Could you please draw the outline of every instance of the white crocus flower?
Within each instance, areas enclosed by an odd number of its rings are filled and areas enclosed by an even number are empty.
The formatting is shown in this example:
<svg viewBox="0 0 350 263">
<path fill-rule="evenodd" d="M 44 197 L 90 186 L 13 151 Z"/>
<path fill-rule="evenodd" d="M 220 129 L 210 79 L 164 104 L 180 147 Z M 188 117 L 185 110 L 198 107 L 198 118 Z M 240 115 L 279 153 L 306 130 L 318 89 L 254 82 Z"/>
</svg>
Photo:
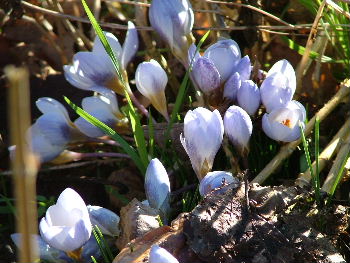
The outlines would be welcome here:
<svg viewBox="0 0 350 263">
<path fill-rule="evenodd" d="M 223 138 L 224 128 L 222 119 L 218 110 L 211 111 L 207 109 L 200 107 L 192 111 L 188 111 L 184 120 L 184 133 L 180 135 L 180 140 L 190 159 L 193 168 L 199 180 L 200 181 L 212 168 L 215 156 L 221 145 Z"/>
<path fill-rule="evenodd" d="M 192 41 L 192 37 L 191 33 L 194 21 L 194 14 L 190 2 L 187 0 L 153 0 L 149 9 L 149 16 L 150 24 L 161 37 L 170 47 L 174 55 L 185 65 L 187 65 L 187 51 Z"/>
<path fill-rule="evenodd" d="M 167 104 L 165 96 L 165 90 L 168 80 L 166 73 L 162 67 L 161 67 L 157 61 L 152 59 L 148 62 L 144 62 L 138 65 L 135 75 L 135 79 L 137 88 L 142 95 L 149 99 L 154 107 L 169 121 L 169 118 L 167 108 Z"/>
<path fill-rule="evenodd" d="M 223 193 L 225 192 L 227 188 L 223 186 L 225 186 L 233 183 L 238 186 L 239 182 L 238 178 L 232 176 L 232 173 L 223 171 L 212 171 L 214 172 L 209 172 L 202 180 L 200 183 L 199 187 L 199 191 L 202 197 L 206 195 L 216 188 L 222 187 L 222 188 L 214 193 L 219 193 Z"/>
<path fill-rule="evenodd" d="M 166 170 L 161 162 L 156 158 L 151 160 L 147 168 L 145 176 L 145 181 L 144 185 L 146 196 L 150 206 L 151 207 L 159 211 L 163 221 L 166 221 L 170 208 L 169 204 L 170 198 L 170 183 L 168 175 Z"/>
<path fill-rule="evenodd" d="M 266 78 L 261 85 L 260 89 L 262 102 L 265 107 L 267 112 L 271 112 L 273 109 L 282 107 L 286 105 L 292 98 L 295 92 L 296 86 L 296 77 L 295 72 L 292 66 L 288 61 L 284 59 L 279 61 L 274 64 L 272 68 L 268 72 Z"/>
<path fill-rule="evenodd" d="M 49 207 L 45 216 L 41 219 L 39 227 L 41 236 L 50 246 L 66 252 L 70 252 L 81 248 L 89 239 L 91 234 L 92 228 L 91 222 L 89 216 L 88 210 L 83 200 L 77 192 L 70 188 L 66 188 L 60 195 L 55 205 Z"/>
<path fill-rule="evenodd" d="M 119 109 L 117 100 L 115 92 L 110 91 L 95 96 L 87 97 L 82 100 L 82 108 L 87 112 L 102 122 L 111 127 L 115 127 L 122 117 L 122 115 Z M 82 117 L 80 117 L 74 121 L 75 126 L 83 133 L 87 136 L 95 138 L 103 136 L 106 134 L 100 129 L 87 121 Z"/>
<path fill-rule="evenodd" d="M 220 75 L 221 83 L 224 83 L 235 71 L 236 66 L 240 62 L 241 58 L 241 53 L 238 44 L 234 40 L 230 39 L 223 39 L 212 45 L 206 49 L 203 56 L 207 58 L 214 64 Z"/>
<path fill-rule="evenodd" d="M 249 151 L 249 143 L 250 137 L 252 133 L 252 122 L 249 116 L 246 111 L 241 108 L 237 106 L 233 105 L 228 108 L 224 116 L 224 121 L 225 133 L 238 152 L 242 156 L 246 156 Z"/>
<path fill-rule="evenodd" d="M 179 263 L 177 259 L 165 249 L 158 246 L 158 245 L 154 245 L 151 247 L 149 259 L 149 263 Z"/>
<path fill-rule="evenodd" d="M 103 93 L 110 89 L 123 96 L 124 92 L 123 87 L 119 80 L 114 67 L 98 36 L 96 35 L 92 52 L 79 52 L 73 56 L 73 65 L 65 65 L 64 68 L 65 77 L 69 83 L 78 88 L 86 90 L 90 90 Z M 122 48 L 117 38 L 112 33 L 104 32 L 105 35 L 115 55 L 120 62 L 121 70 L 124 78 L 128 78 L 125 72 L 127 65 L 136 53 L 139 43 L 136 28 L 132 22 L 128 22 L 128 29 L 125 41 Z"/>
<path fill-rule="evenodd" d="M 238 105 L 246 111 L 249 115 L 253 116 L 259 108 L 261 101 L 260 91 L 258 87 L 253 81 L 249 80 L 244 80 L 246 81 L 242 81 L 241 85 L 237 92 L 237 99 Z"/>
<path fill-rule="evenodd" d="M 306 114 L 305 109 L 303 105 L 296 101 L 289 101 L 284 107 L 276 108 L 269 113 L 265 113 L 262 120 L 262 126 L 263 130 L 267 136 L 276 141 L 289 142 L 297 140 L 300 136 L 300 131 L 299 122 L 304 130 L 305 124 Z"/>
<path fill-rule="evenodd" d="M 97 226 L 104 235 L 113 236 L 118 236 L 120 233 L 119 223 L 120 221 L 120 217 L 116 214 L 110 210 L 99 206 L 95 206 L 89 205 L 87 207 L 92 225 L 94 226 L 97 225 Z"/>
<path fill-rule="evenodd" d="M 31 143 L 32 151 L 37 154 L 42 162 L 46 162 L 54 159 L 64 150 L 69 142 L 79 137 L 77 136 L 82 136 L 76 128 L 69 118 L 67 111 L 62 104 L 54 99 L 46 97 L 44 97 L 37 100 L 36 104 L 39 110 L 43 113 L 29 129 L 29 136 Z"/>
</svg>

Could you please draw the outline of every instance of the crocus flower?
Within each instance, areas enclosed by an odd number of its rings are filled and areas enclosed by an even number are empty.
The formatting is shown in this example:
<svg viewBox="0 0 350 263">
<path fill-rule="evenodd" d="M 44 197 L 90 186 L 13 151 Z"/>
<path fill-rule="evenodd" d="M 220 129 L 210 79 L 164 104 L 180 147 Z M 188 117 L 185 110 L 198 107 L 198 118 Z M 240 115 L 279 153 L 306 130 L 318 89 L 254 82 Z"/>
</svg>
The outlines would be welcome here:
<svg viewBox="0 0 350 263">
<path fill-rule="evenodd" d="M 81 135 L 69 118 L 67 111 L 61 103 L 51 98 L 44 97 L 37 100 L 36 103 L 38 109 L 44 114 L 39 117 L 29 130 L 29 134 L 31 142 L 32 151 L 39 156 L 42 162 L 46 162 L 54 159 L 64 150 L 70 141 Z"/>
<path fill-rule="evenodd" d="M 256 84 L 252 81 L 250 80 L 246 80 L 241 83 L 241 87 L 238 89 L 237 94 L 237 99 L 238 105 L 246 111 L 249 115 L 253 116 L 259 107 L 261 102 L 260 95 L 260 91 Z"/>
<path fill-rule="evenodd" d="M 240 74 L 237 72 L 235 72 L 226 82 L 224 87 L 224 91 L 223 96 L 226 98 L 230 99 L 231 101 L 235 101 L 237 97 L 237 93 L 241 86 L 242 81 L 241 80 Z"/>
<path fill-rule="evenodd" d="M 157 245 L 153 245 L 151 248 L 149 258 L 149 263 L 179 263 L 177 259 L 165 249 L 160 247 Z"/>
<path fill-rule="evenodd" d="M 224 128 L 222 119 L 218 110 L 211 111 L 201 107 L 199 107 L 192 111 L 190 110 L 186 113 L 184 121 L 184 134 L 180 134 L 180 140 L 190 159 L 193 168 L 197 176 L 200 181 L 212 168 L 215 156 L 221 145 L 223 138 Z"/>
<path fill-rule="evenodd" d="M 234 40 L 230 39 L 223 39 L 212 45 L 206 49 L 203 56 L 207 58 L 214 64 L 220 75 L 220 80 L 223 84 L 234 72 L 237 65 L 240 61 L 241 57 L 241 53 L 238 44 Z"/>
<path fill-rule="evenodd" d="M 223 171 L 212 171 L 214 172 L 209 172 L 202 180 L 200 183 L 199 187 L 199 191 L 202 197 L 206 195 L 216 188 L 222 187 L 221 189 L 215 192 L 216 193 L 224 193 L 227 189 L 226 185 L 233 184 L 233 183 L 237 185 L 239 184 L 239 180 L 235 177 L 232 176 L 232 173 L 227 172 Z"/>
<path fill-rule="evenodd" d="M 140 93 L 149 99 L 154 107 L 168 120 L 169 118 L 167 110 L 167 104 L 165 96 L 165 90 L 168 80 L 167 74 L 157 61 L 151 59 L 150 62 L 144 62 L 138 65 L 135 75 L 136 86 Z"/>
<path fill-rule="evenodd" d="M 113 236 L 117 236 L 120 234 L 120 230 L 119 225 L 120 220 L 119 216 L 110 210 L 99 206 L 95 206 L 89 205 L 87 207 L 92 225 L 94 226 L 97 225 L 100 230 L 104 235 Z"/>
<path fill-rule="evenodd" d="M 91 234 L 92 228 L 91 222 L 89 216 L 88 210 L 83 200 L 77 192 L 70 188 L 66 188 L 60 195 L 55 205 L 49 207 L 45 216 L 41 220 L 39 226 L 41 237 L 51 246 L 63 251 L 68 252 L 76 250 L 83 246 L 89 239 Z"/>
<path fill-rule="evenodd" d="M 109 91 L 102 94 L 96 95 L 91 97 L 87 97 L 82 100 L 82 108 L 87 112 L 102 122 L 111 127 L 115 127 L 122 117 L 122 115 L 119 109 L 118 104 L 115 93 L 113 91 Z M 98 128 L 87 121 L 82 117 L 80 117 L 74 121 L 75 126 L 83 133 L 87 136 L 95 138 L 106 134 Z"/>
<path fill-rule="evenodd" d="M 271 112 L 275 108 L 279 108 L 285 106 L 292 98 L 294 94 L 296 87 L 296 79 L 295 72 L 293 68 L 290 63 L 286 60 L 280 60 L 274 64 L 272 68 L 268 72 L 266 78 L 263 82 L 260 88 L 262 102 L 265 107 L 267 112 Z"/>
<path fill-rule="evenodd" d="M 194 85 L 204 93 L 208 94 L 210 92 L 216 89 L 220 86 L 220 75 L 213 62 L 206 57 L 202 57 L 197 52 L 195 55 L 196 48 L 194 44 L 192 44 L 189 49 L 189 63 L 192 63 L 192 70 L 190 71 L 190 75 Z"/>
<path fill-rule="evenodd" d="M 187 65 L 187 51 L 192 41 L 192 37 L 191 33 L 194 21 L 194 14 L 191 5 L 188 0 L 153 0 L 149 9 L 149 16 L 150 24 L 161 37 L 170 47 L 174 55 L 185 65 Z"/>
<path fill-rule="evenodd" d="M 289 101 L 284 107 L 276 108 L 269 113 L 265 113 L 262 120 L 262 126 L 263 130 L 267 136 L 276 141 L 289 142 L 297 140 L 300 136 L 300 131 L 299 122 L 304 130 L 305 126 L 304 122 L 306 118 L 306 114 L 305 109 L 303 105 L 296 101 Z"/>
<path fill-rule="evenodd" d="M 238 151 L 241 156 L 245 156 L 249 151 L 249 140 L 252 133 L 252 122 L 249 116 L 246 111 L 241 108 L 237 106 L 233 105 L 228 108 L 224 116 L 224 121 L 225 133 L 228 137 L 231 142 L 235 147 Z"/>
<path fill-rule="evenodd" d="M 249 80 L 251 76 L 252 67 L 250 59 L 248 55 L 247 55 L 240 59 L 240 60 L 237 65 L 235 69 L 235 72 L 239 73 L 240 77 L 242 81 Z"/>
<path fill-rule="evenodd" d="M 117 93 L 123 95 L 124 93 L 123 87 L 118 78 L 114 67 L 98 36 L 96 36 L 92 52 L 79 52 L 73 56 L 73 65 L 65 65 L 64 68 L 65 78 L 75 87 L 86 90 L 92 90 L 98 92 L 106 92 L 106 90 L 111 89 Z M 112 33 L 104 32 L 105 35 L 115 55 L 120 62 L 121 70 L 125 79 L 127 76 L 125 70 L 128 64 L 135 54 L 138 48 L 138 36 L 134 25 L 132 22 L 128 22 L 128 31 L 122 48 L 118 40 Z"/>
<path fill-rule="evenodd" d="M 156 158 L 151 160 L 147 168 L 145 176 L 145 184 L 144 184 L 146 196 L 150 206 L 151 207 L 160 211 L 160 215 L 162 216 L 163 221 L 166 220 L 168 214 L 170 209 L 169 203 L 170 199 L 170 183 L 168 175 L 166 170 L 161 162 Z"/>
</svg>

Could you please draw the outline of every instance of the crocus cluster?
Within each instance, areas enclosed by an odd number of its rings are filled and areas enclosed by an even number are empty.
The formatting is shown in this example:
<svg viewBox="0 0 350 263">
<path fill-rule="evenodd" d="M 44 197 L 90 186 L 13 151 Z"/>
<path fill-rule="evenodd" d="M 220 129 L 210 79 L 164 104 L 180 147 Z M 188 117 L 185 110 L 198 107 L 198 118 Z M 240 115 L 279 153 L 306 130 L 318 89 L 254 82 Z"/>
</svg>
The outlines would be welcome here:
<svg viewBox="0 0 350 263">
<path fill-rule="evenodd" d="M 94 138 L 103 136 L 104 134 L 101 130 L 80 117 L 73 122 L 70 119 L 67 111 L 61 103 L 54 99 L 46 97 L 37 99 L 36 105 L 42 114 L 31 127 L 29 130 L 29 138 L 33 152 L 39 156 L 41 162 L 47 162 L 52 160 L 59 156 L 68 146 L 71 143 L 75 141 L 88 139 L 89 137 Z M 91 97 L 84 98 L 82 102 L 83 109 L 101 121 L 114 128 L 122 119 L 122 115 L 119 110 L 116 95 L 113 91 L 108 91 L 103 95 L 99 94 Z"/>
<path fill-rule="evenodd" d="M 91 256 L 98 258 L 100 255 L 100 249 L 95 239 L 91 234 L 93 226 L 97 226 L 106 237 L 114 237 L 119 235 L 119 218 L 116 214 L 109 210 L 98 206 L 87 206 L 79 194 L 71 188 L 66 188 L 60 195 L 55 205 L 49 207 L 45 216 L 41 219 L 39 227 L 40 231 L 40 236 L 33 236 L 38 247 L 40 255 L 40 259 L 52 263 L 72 263 L 77 261 L 87 263 L 91 262 Z M 20 247 L 21 234 L 16 233 L 11 235 L 11 237 L 15 244 Z"/>
</svg>

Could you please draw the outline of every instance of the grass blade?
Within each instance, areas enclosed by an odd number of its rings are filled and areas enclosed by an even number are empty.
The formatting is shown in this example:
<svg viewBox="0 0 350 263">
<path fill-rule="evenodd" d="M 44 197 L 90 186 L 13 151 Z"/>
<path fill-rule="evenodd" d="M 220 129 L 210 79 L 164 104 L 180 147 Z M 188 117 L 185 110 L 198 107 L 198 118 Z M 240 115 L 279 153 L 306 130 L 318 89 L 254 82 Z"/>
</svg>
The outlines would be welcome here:
<svg viewBox="0 0 350 263">
<path fill-rule="evenodd" d="M 316 170 L 315 174 L 316 186 L 319 190 L 320 189 L 320 185 L 319 168 L 319 131 L 320 121 L 318 117 L 317 117 L 315 121 L 315 158 Z"/>
<path fill-rule="evenodd" d="M 64 97 L 65 100 L 79 116 L 83 117 L 86 120 L 93 125 L 101 129 L 104 133 L 112 138 L 118 142 L 126 153 L 130 156 L 135 163 L 137 167 L 138 167 L 142 174 L 144 174 L 146 170 L 146 168 L 134 148 L 130 145 L 115 131 L 111 128 L 94 117 L 76 105 L 72 102 L 66 97 Z"/>
</svg>

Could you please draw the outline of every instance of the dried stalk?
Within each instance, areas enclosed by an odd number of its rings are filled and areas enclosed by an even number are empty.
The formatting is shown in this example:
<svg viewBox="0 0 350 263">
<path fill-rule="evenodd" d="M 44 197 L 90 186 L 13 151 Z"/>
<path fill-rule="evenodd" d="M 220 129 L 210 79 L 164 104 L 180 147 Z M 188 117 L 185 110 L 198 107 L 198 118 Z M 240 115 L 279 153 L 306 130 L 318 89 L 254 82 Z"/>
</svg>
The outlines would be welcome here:
<svg viewBox="0 0 350 263">
<path fill-rule="evenodd" d="M 21 234 L 21 248 L 19 251 L 19 263 L 37 262 L 38 257 L 38 249 L 35 240 L 31 236 L 37 233 L 37 220 L 36 193 L 36 178 L 38 163 L 35 157 L 30 151 L 27 141 L 27 131 L 30 125 L 30 106 L 29 83 L 29 75 L 28 70 L 21 68 L 16 68 L 13 66 L 7 66 L 4 70 L 9 83 L 9 112 L 11 143 L 16 145 L 16 149 L 15 156 L 12 161 L 13 176 L 14 182 L 14 188 L 16 203 L 16 208 L 17 230 Z"/>
<path fill-rule="evenodd" d="M 341 14 L 350 19 L 350 13 L 346 11 L 331 0 L 326 0 L 327 5 L 331 6 L 334 10 Z"/>
<path fill-rule="evenodd" d="M 348 119 L 345 123 L 322 152 L 319 156 L 319 172 L 320 172 L 324 169 L 327 164 L 339 150 L 339 149 L 343 143 L 345 138 L 350 134 L 350 119 Z M 308 185 L 312 179 L 310 169 L 307 169 L 304 173 L 300 173 L 295 183 L 296 185 L 303 186 Z M 313 162 L 312 167 L 314 172 L 315 170 L 316 172 L 316 162 Z"/>
<path fill-rule="evenodd" d="M 322 15 L 324 9 L 326 5 L 326 0 L 324 0 L 321 4 L 318 10 L 314 21 L 310 32 L 308 38 L 305 48 L 305 50 L 301 60 L 296 70 L 296 76 L 297 84 L 296 93 L 298 93 L 301 88 L 301 81 L 303 76 L 306 71 L 307 62 L 308 62 L 310 58 L 309 57 L 311 50 L 312 47 L 315 41 L 317 32 L 318 30 L 318 25 Z"/>
<path fill-rule="evenodd" d="M 305 130 L 305 136 L 309 135 L 313 128 L 317 116 L 320 121 L 324 120 L 335 108 L 344 98 L 350 94 L 350 80 L 348 79 L 341 83 L 341 87 L 339 91 L 324 105 L 324 107 L 319 110 L 307 124 Z M 302 142 L 300 138 L 293 142 L 286 144 L 281 148 L 279 152 L 265 167 L 253 180 L 252 182 L 262 184 L 281 164 L 285 159 L 291 155 L 297 146 Z"/>
<path fill-rule="evenodd" d="M 342 164 L 344 160 L 348 154 L 350 149 L 350 135 L 348 135 L 345 141 L 345 142 L 340 149 L 338 154 L 330 171 L 322 187 L 322 190 L 328 193 L 329 193 L 337 178 L 337 176 L 341 168 Z M 343 177 L 344 173 L 340 176 Z"/>
</svg>

